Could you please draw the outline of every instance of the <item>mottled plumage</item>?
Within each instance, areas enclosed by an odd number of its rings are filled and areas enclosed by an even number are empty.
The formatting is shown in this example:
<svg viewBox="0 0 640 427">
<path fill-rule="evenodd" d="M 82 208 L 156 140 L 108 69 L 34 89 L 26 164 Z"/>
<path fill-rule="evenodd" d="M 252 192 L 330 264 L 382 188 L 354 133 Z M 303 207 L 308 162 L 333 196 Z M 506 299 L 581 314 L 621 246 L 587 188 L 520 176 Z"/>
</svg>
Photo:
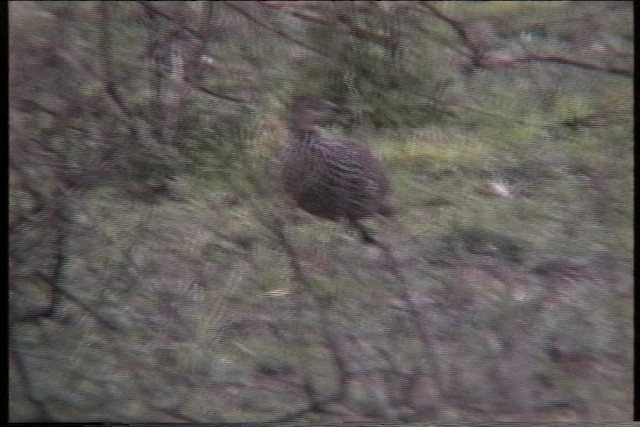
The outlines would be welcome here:
<svg viewBox="0 0 640 427">
<path fill-rule="evenodd" d="M 329 102 L 306 96 L 296 98 L 291 107 L 289 126 L 290 136 L 284 157 L 282 178 L 285 190 L 300 208 L 314 215 L 331 220 L 345 218 L 359 230 L 366 241 L 374 241 L 356 220 L 378 214 L 389 215 L 392 210 L 387 203 L 386 199 L 390 192 L 389 184 L 380 163 L 365 146 L 344 139 L 322 138 L 315 132 L 315 126 L 324 122 L 332 112 L 335 106 Z"/>
</svg>

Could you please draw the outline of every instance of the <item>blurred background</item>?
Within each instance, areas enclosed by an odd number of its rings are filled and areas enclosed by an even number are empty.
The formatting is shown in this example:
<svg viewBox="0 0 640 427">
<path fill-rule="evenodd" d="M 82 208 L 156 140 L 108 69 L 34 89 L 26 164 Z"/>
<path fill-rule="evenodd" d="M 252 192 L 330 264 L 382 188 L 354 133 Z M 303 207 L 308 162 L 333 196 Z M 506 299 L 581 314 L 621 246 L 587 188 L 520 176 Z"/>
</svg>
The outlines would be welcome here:
<svg viewBox="0 0 640 427">
<path fill-rule="evenodd" d="M 9 323 L 10 421 L 293 422 L 299 424 L 354 422 L 600 421 L 632 418 L 633 31 L 632 2 L 318 2 L 23 2 L 9 2 Z M 365 221 L 393 251 L 397 266 L 342 224 L 323 221 L 286 205 L 279 182 L 288 102 L 298 93 L 313 93 L 341 107 L 322 134 L 364 140 L 388 170 L 397 214 L 391 222 Z"/>
</svg>

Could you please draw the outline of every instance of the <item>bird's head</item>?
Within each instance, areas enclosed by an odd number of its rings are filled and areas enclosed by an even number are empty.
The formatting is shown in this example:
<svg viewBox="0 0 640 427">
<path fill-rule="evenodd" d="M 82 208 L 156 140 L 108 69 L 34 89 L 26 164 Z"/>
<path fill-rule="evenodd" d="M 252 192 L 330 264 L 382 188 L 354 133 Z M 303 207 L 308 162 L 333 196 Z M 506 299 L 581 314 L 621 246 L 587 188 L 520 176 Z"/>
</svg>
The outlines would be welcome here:
<svg viewBox="0 0 640 427">
<path fill-rule="evenodd" d="M 289 125 L 292 130 L 297 131 L 312 131 L 316 125 L 320 125 L 324 124 L 336 109 L 336 105 L 329 101 L 308 95 L 300 95 L 294 99 L 290 107 Z"/>
</svg>

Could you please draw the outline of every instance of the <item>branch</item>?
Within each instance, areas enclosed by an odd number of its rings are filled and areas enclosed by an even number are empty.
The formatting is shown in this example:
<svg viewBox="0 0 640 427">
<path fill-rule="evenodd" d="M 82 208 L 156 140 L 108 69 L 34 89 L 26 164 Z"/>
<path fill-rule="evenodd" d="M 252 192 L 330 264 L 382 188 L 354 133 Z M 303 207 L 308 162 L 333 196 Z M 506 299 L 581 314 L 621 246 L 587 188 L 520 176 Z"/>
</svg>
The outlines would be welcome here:
<svg viewBox="0 0 640 427">
<path fill-rule="evenodd" d="M 474 62 L 478 61 L 482 54 L 477 48 L 474 42 L 470 38 L 464 27 L 464 22 L 456 20 L 439 11 L 436 7 L 427 2 L 421 2 L 421 5 L 429 10 L 437 17 L 451 26 L 461 39 L 465 45 L 473 53 L 467 56 L 471 58 Z"/>
<path fill-rule="evenodd" d="M 576 59 L 569 58 L 555 55 L 542 55 L 532 54 L 527 56 L 517 57 L 487 57 L 481 61 L 481 66 L 488 68 L 508 67 L 518 63 L 535 62 L 547 62 L 568 65 L 589 70 L 625 76 L 626 77 L 633 77 L 634 73 L 634 69 L 633 65 L 627 66 L 609 66 Z"/>
<path fill-rule="evenodd" d="M 534 62 L 546 62 L 567 65 L 593 71 L 602 72 L 629 77 L 633 77 L 634 71 L 633 65 L 621 66 L 609 66 L 581 60 L 569 58 L 557 55 L 543 55 L 531 54 L 524 56 L 517 57 L 501 56 L 492 56 L 485 46 L 477 40 L 466 27 L 466 23 L 462 21 L 454 19 L 441 12 L 438 8 L 426 1 L 422 1 L 420 5 L 428 10 L 438 18 L 451 26 L 471 53 L 466 55 L 473 61 L 473 65 L 480 68 L 491 69 L 502 67 L 509 67 L 519 63 Z"/>
<path fill-rule="evenodd" d="M 289 16 L 293 16 L 302 20 L 309 21 L 314 23 L 327 25 L 331 25 L 332 23 L 325 19 L 316 16 L 301 12 L 297 10 L 290 10 L 279 5 L 273 4 L 273 2 L 261 2 L 257 3 L 262 7 L 265 7 L 277 10 L 281 10 L 286 9 L 286 12 Z"/>
<path fill-rule="evenodd" d="M 14 360 L 17 372 L 23 384 L 27 400 L 37 407 L 41 415 L 41 418 L 37 418 L 38 421 L 46 421 L 48 422 L 55 421 L 55 418 L 48 408 L 45 400 L 37 396 L 33 389 L 34 389 L 29 373 L 29 370 L 27 364 L 21 351 L 17 350 L 14 344 L 10 346 L 10 357 Z"/>
<path fill-rule="evenodd" d="M 148 1 L 136 1 L 142 7 L 147 15 L 152 16 L 157 15 L 170 22 L 177 27 L 181 29 L 200 40 L 205 40 L 201 33 L 194 29 L 180 22 L 177 22 L 174 18 L 155 6 L 152 2 Z"/>
<path fill-rule="evenodd" d="M 129 128 L 130 132 L 142 142 L 148 142 L 154 140 L 151 135 L 144 126 L 138 126 L 135 117 L 140 117 L 140 115 L 135 115 L 133 111 L 128 107 L 118 92 L 113 74 L 113 65 L 112 50 L 111 31 L 110 26 L 111 22 L 110 3 L 100 3 L 101 15 L 100 48 L 102 52 L 104 75 L 104 84 L 105 88 L 107 105 L 111 107 L 113 111 L 124 124 Z"/>
<path fill-rule="evenodd" d="M 398 42 L 392 37 L 376 33 L 355 23 L 351 17 L 345 13 L 339 12 L 335 14 L 335 18 L 353 31 L 353 34 L 358 38 L 368 40 L 376 43 L 386 48 Z M 302 20 L 329 26 L 335 26 L 334 22 L 317 16 L 311 15 L 296 10 L 286 11 L 289 16 L 293 16 Z M 259 6 L 266 7 L 278 10 L 287 9 L 279 5 L 275 5 L 270 2 L 259 2 Z"/>
<path fill-rule="evenodd" d="M 312 297 L 318 309 L 320 319 L 318 323 L 326 347 L 331 355 L 339 375 L 337 391 L 327 398 L 319 399 L 317 393 L 308 379 L 303 377 L 303 382 L 304 389 L 311 403 L 307 408 L 295 412 L 277 420 L 279 422 L 296 418 L 307 412 L 321 412 L 327 404 L 344 400 L 348 395 L 348 388 L 351 377 L 348 367 L 348 363 L 341 346 L 333 333 L 329 330 L 330 320 L 323 307 L 323 303 L 314 291 L 311 283 L 303 271 L 294 248 L 286 236 L 284 230 L 284 224 L 279 219 L 269 222 L 263 218 L 259 218 L 263 225 L 272 231 L 288 255 L 295 278 L 304 288 L 308 295 Z"/>
<path fill-rule="evenodd" d="M 273 28 L 267 25 L 259 20 L 254 16 L 244 9 L 236 4 L 229 2 L 223 2 L 226 6 L 240 14 L 252 22 L 265 29 L 276 34 L 285 39 L 323 56 L 325 57 L 329 57 L 327 54 L 306 43 L 295 38 L 291 36 L 283 30 L 278 28 Z"/>
<path fill-rule="evenodd" d="M 248 100 L 230 95 L 224 94 L 219 93 L 209 89 L 195 82 L 192 78 L 187 76 L 185 79 L 186 82 L 190 84 L 190 86 L 201 92 L 213 97 L 233 102 L 238 103 L 247 103 Z"/>
<path fill-rule="evenodd" d="M 433 365 L 433 374 L 437 383 L 440 394 L 444 385 L 444 381 L 439 359 L 433 349 L 434 340 L 428 331 L 429 325 L 425 325 L 423 314 L 421 310 L 410 293 L 410 287 L 401 271 L 399 264 L 392 251 L 387 245 L 378 241 L 375 244 L 381 249 L 384 254 L 391 271 L 400 285 L 399 288 L 400 299 L 404 302 L 408 313 L 413 323 L 419 338 L 423 345 L 425 353 L 431 361 Z"/>
</svg>

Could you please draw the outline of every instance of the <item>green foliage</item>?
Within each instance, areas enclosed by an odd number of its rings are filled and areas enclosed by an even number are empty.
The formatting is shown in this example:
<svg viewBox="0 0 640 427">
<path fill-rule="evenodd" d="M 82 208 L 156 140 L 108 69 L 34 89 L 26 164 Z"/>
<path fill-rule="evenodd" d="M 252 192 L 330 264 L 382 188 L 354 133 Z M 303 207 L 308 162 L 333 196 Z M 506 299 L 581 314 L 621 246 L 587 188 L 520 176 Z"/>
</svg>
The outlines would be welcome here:
<svg viewBox="0 0 640 427">
<path fill-rule="evenodd" d="M 322 93 L 339 104 L 348 108 L 349 112 L 343 118 L 343 124 L 350 127 L 368 123 L 377 128 L 391 128 L 414 127 L 441 120 L 445 113 L 442 109 L 427 101 L 429 82 L 432 77 L 431 68 L 424 63 L 417 63 L 409 56 L 402 53 L 396 43 L 401 43 L 394 28 L 394 16 L 384 17 L 372 11 L 366 11 L 371 14 L 356 15 L 380 20 L 375 24 L 382 26 L 380 31 L 364 36 L 349 36 L 349 25 L 334 27 L 323 25 L 311 25 L 308 31 L 309 39 L 324 55 L 302 64 L 297 77 L 300 86 L 306 86 L 309 81 L 313 82 L 314 91 Z M 354 19 L 350 24 L 358 27 L 364 23 Z"/>
<path fill-rule="evenodd" d="M 10 415 L 11 421 L 236 422 L 293 420 L 298 423 L 372 422 L 505 421 L 597 421 L 629 417 L 631 408 L 633 201 L 634 148 L 630 75 L 614 70 L 630 65 L 633 50 L 631 2 L 41 2 L 13 2 L 10 6 L 10 257 Z M 326 134 L 364 140 L 384 164 L 393 188 L 394 219 L 364 221 L 394 253 L 392 261 L 378 248 L 364 246 L 344 224 L 323 221 L 288 207 L 279 182 L 281 150 L 287 137 L 286 110 L 292 95 L 312 92 L 340 105 Z M 468 40 L 436 10 L 459 24 L 478 24 L 491 45 L 483 58 L 471 58 L 471 43 L 481 41 L 478 32 Z M 514 59 L 530 54 L 567 59 L 563 61 Z"/>
</svg>

